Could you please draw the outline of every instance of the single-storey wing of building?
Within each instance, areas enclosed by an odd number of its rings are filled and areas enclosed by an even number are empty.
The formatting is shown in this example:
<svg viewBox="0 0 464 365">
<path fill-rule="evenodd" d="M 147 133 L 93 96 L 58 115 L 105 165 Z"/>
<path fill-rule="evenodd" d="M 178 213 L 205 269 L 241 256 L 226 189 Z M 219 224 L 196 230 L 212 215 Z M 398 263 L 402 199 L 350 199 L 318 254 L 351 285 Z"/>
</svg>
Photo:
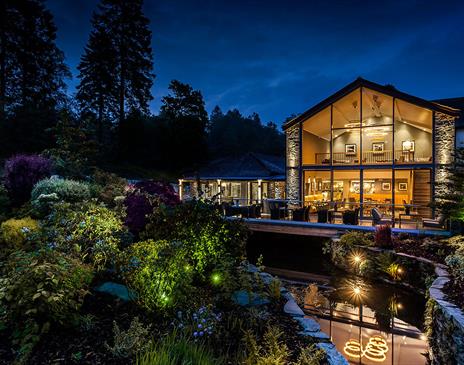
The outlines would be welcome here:
<svg viewBox="0 0 464 365">
<path fill-rule="evenodd" d="M 285 157 L 267 155 L 256 153 L 248 153 L 241 156 L 220 158 L 209 163 L 195 172 L 185 175 L 179 182 L 179 192 L 181 199 L 198 198 L 215 198 L 220 202 L 232 202 L 238 205 L 246 205 L 261 202 L 266 199 L 285 199 Z"/>
</svg>

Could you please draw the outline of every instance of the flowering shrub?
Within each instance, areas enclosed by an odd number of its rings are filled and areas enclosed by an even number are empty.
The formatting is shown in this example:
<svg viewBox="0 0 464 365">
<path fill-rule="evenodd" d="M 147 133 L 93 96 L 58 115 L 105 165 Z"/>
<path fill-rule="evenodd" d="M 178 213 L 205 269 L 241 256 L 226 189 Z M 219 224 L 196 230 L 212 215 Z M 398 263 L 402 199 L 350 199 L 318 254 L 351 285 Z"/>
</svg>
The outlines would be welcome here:
<svg viewBox="0 0 464 365">
<path fill-rule="evenodd" d="M 75 203 L 82 202 L 91 198 L 91 191 L 88 183 L 72 180 L 52 177 L 39 181 L 34 187 L 31 193 L 31 202 L 36 211 L 43 215 L 49 213 L 51 207 L 55 202 L 60 201 L 71 203 Z"/>
<path fill-rule="evenodd" d="M 130 287 L 135 291 L 141 304 L 149 310 L 162 309 L 166 309 L 170 307 L 174 307 L 185 301 L 191 291 L 192 271 L 186 251 L 181 248 L 178 242 L 160 241 L 147 240 L 135 243 L 126 250 L 124 257 L 124 264 L 121 270 L 126 283 Z"/>
<path fill-rule="evenodd" d="M 148 180 L 148 181 L 139 182 L 132 186 L 125 200 L 126 214 L 125 224 L 133 234 L 139 234 L 145 227 L 147 223 L 147 216 L 153 212 L 153 209 L 161 204 L 168 206 L 173 206 L 179 203 L 179 198 L 170 184 Z"/>
<path fill-rule="evenodd" d="M 0 238 L 3 244 L 10 248 L 22 248 L 29 238 L 33 236 L 33 234 L 39 231 L 39 226 L 37 221 L 29 217 L 26 217 L 21 219 L 10 219 L 2 223 L 0 227 Z"/>
<path fill-rule="evenodd" d="M 178 328 L 188 332 L 195 340 L 206 338 L 211 336 L 215 333 L 217 325 L 222 319 L 222 315 L 219 313 L 215 313 L 210 306 L 202 306 L 185 319 L 182 312 L 178 312 L 177 316 L 179 321 Z"/>
<path fill-rule="evenodd" d="M 5 179 L 5 186 L 8 191 L 11 201 L 14 205 L 18 206 L 29 200 L 33 186 L 39 181 L 51 175 L 51 169 L 52 165 L 51 160 L 37 155 L 17 155 L 5 161 L 4 177 Z"/>
<path fill-rule="evenodd" d="M 381 225 L 376 227 L 375 236 L 375 243 L 376 247 L 385 248 L 391 248 L 392 246 L 392 242 L 391 233 L 392 235 L 391 227 L 388 225 Z"/>
<path fill-rule="evenodd" d="M 63 203 L 55 206 L 54 210 L 47 218 L 50 228 L 48 232 L 48 243 L 49 247 L 56 248 L 61 251 L 71 254 L 77 255 L 86 261 L 90 261 L 95 266 L 100 269 L 110 262 L 114 261 L 119 252 L 119 248 L 122 241 L 127 238 L 127 233 L 119 216 L 114 212 L 103 206 L 92 202 L 80 205 L 79 209 L 69 209 L 72 207 L 67 203 Z"/>
<path fill-rule="evenodd" d="M 78 312 L 93 277 L 92 269 L 78 260 L 56 251 L 43 249 L 35 252 L 27 252 L 19 250 L 11 254 L 5 265 L 4 275 L 0 280 L 0 303 L 6 310 L 6 317 L 8 322 L 19 335 L 20 339 L 21 352 L 26 353 L 31 350 L 34 345 L 39 339 L 40 334 L 46 332 L 54 324 L 67 325 L 74 322 L 77 318 Z"/>
</svg>

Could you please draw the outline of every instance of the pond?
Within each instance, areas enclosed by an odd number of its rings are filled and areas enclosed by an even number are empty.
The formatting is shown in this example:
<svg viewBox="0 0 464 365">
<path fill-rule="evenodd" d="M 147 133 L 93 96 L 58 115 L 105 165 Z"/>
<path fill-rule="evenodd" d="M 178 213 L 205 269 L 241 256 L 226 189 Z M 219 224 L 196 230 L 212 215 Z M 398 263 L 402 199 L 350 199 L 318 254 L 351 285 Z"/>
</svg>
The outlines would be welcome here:
<svg viewBox="0 0 464 365">
<path fill-rule="evenodd" d="M 424 296 L 396 286 L 373 280 L 361 279 L 336 270 L 322 251 L 324 238 L 255 232 L 249 239 L 247 247 L 249 260 L 254 263 L 261 253 L 264 259 L 263 263 L 270 272 L 287 280 L 287 286 L 297 294 L 307 316 L 315 318 L 319 322 L 322 331 L 329 335 L 339 351 L 353 364 L 377 364 L 394 365 L 412 364 L 416 365 L 426 364 L 427 342 L 422 332 L 425 306 Z M 316 283 L 312 291 L 308 289 L 308 283 Z"/>
</svg>

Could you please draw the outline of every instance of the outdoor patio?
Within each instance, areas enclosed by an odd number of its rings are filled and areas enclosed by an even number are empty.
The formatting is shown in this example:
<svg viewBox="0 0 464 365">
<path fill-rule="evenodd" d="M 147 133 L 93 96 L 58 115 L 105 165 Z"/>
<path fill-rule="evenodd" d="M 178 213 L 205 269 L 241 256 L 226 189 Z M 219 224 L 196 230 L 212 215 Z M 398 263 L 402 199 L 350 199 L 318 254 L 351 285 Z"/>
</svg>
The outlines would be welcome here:
<svg viewBox="0 0 464 365">
<path fill-rule="evenodd" d="M 365 227 L 373 230 L 375 226 L 388 224 L 397 231 L 448 231 L 448 222 L 440 214 L 434 219 L 430 218 L 432 214 L 431 208 L 408 204 L 396 205 L 388 204 L 328 202 L 319 202 L 302 206 L 298 202 L 281 199 L 269 199 L 261 201 L 250 202 L 243 199 L 235 199 L 230 202 L 221 202 L 225 216 L 242 218 L 272 222 L 290 222 L 306 224 L 316 227 L 332 227 L 337 229 L 347 227 Z"/>
</svg>

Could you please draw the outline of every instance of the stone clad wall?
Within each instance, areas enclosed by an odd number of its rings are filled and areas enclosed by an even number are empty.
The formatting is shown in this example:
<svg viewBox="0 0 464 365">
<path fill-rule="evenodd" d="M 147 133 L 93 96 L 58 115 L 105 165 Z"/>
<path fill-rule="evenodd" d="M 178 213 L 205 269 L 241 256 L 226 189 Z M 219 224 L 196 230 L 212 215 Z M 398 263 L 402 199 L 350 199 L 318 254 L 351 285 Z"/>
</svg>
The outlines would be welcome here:
<svg viewBox="0 0 464 365">
<path fill-rule="evenodd" d="M 454 364 L 464 364 L 464 315 L 462 311 L 453 304 L 447 301 L 443 292 L 443 287 L 449 280 L 447 271 L 442 267 L 436 267 L 436 273 L 437 277 L 430 288 L 429 293 L 430 298 L 427 304 L 426 317 L 427 336 L 429 342 L 431 362 L 432 365 Z"/>
<path fill-rule="evenodd" d="M 299 124 L 298 124 L 286 130 L 286 192 L 286 198 L 290 200 L 300 200 L 300 192 L 299 194 L 300 186 L 300 150 L 301 146 L 300 135 L 300 128 Z"/>
<path fill-rule="evenodd" d="M 435 112 L 435 125 L 434 129 L 435 135 L 435 160 L 436 164 L 435 177 L 435 182 L 442 182 L 450 180 L 452 172 L 450 168 L 454 161 L 455 143 L 455 117 L 450 116 L 439 112 Z M 448 193 L 447 191 L 449 184 L 442 184 L 436 184 L 435 189 L 435 195 L 439 196 Z"/>
</svg>

